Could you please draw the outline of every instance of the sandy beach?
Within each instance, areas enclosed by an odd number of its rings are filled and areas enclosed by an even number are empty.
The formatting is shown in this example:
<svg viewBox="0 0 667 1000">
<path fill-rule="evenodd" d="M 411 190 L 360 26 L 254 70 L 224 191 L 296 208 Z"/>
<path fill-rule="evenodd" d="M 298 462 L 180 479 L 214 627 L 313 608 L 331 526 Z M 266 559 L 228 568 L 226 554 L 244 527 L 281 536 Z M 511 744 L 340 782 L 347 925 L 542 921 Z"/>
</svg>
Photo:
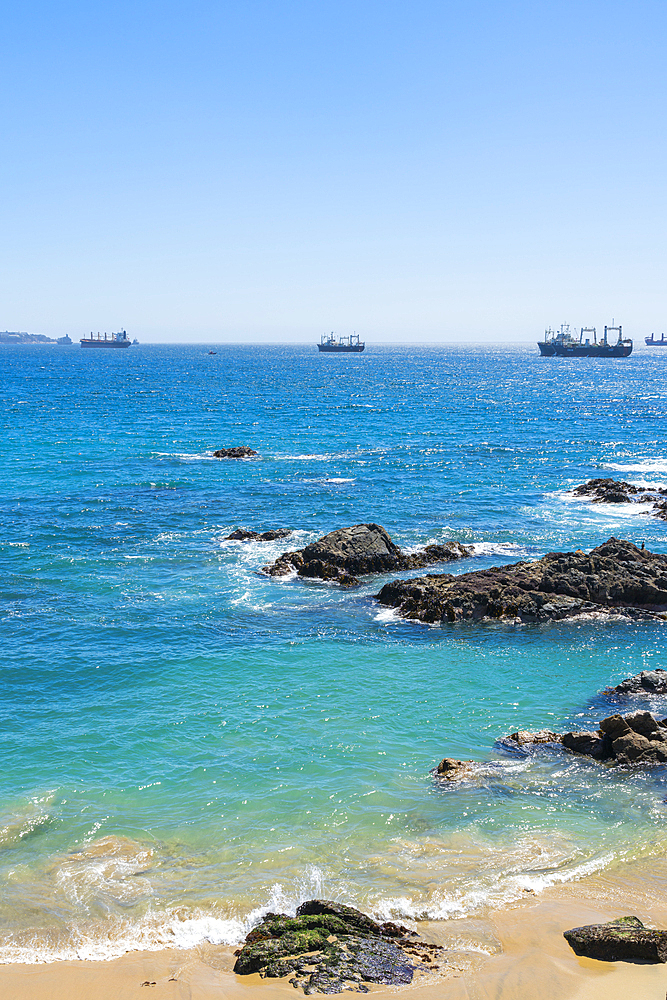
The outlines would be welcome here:
<svg viewBox="0 0 667 1000">
<path fill-rule="evenodd" d="M 568 886 L 559 886 L 519 904 L 488 913 L 483 920 L 467 919 L 416 924 L 422 938 L 447 948 L 447 964 L 441 963 L 439 973 L 417 974 L 410 988 L 370 986 L 372 994 L 404 995 L 407 1000 L 628 1000 L 664 1000 L 667 990 L 667 966 L 600 962 L 576 957 L 562 936 L 563 929 L 587 923 L 603 922 L 623 913 L 637 913 L 648 926 L 667 927 L 667 908 L 652 898 L 651 887 L 638 908 L 630 883 L 612 893 L 600 880 L 593 878 Z M 109 962 L 64 962 L 36 965 L 7 965 L 0 967 L 0 994 L 4 1000 L 175 1000 L 277 1000 L 301 995 L 287 981 L 263 980 L 257 975 L 242 977 L 233 974 L 234 948 L 204 945 L 192 950 L 171 949 L 154 952 L 133 952 Z M 485 939 L 497 953 L 471 956 L 463 944 L 473 936 Z M 614 897 L 602 902 L 600 895 Z"/>
</svg>

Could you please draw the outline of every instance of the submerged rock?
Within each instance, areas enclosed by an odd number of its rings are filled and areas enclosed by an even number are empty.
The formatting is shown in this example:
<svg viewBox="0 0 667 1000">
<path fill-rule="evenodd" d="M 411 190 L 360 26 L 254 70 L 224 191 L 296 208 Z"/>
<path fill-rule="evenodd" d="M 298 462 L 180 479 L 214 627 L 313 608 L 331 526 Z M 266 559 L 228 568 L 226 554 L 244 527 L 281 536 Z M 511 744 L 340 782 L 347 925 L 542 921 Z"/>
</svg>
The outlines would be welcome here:
<svg viewBox="0 0 667 1000">
<path fill-rule="evenodd" d="M 237 446 L 233 447 L 219 449 L 213 452 L 215 458 L 244 458 L 258 455 L 258 452 L 247 446 Z"/>
<path fill-rule="evenodd" d="M 565 931 L 564 936 L 576 955 L 609 962 L 639 962 L 662 963 L 667 962 L 667 931 L 648 929 L 636 916 L 625 916 L 603 924 L 588 925 Z"/>
<path fill-rule="evenodd" d="M 667 694 L 667 670 L 657 668 L 651 671 L 642 671 L 638 674 L 624 680 L 614 687 L 606 690 L 607 694 L 625 695 L 640 694 Z"/>
<path fill-rule="evenodd" d="M 667 611 L 667 556 L 652 553 L 627 541 L 612 538 L 587 554 L 582 551 L 549 554 L 538 560 L 470 572 L 455 576 L 448 574 L 432 574 L 408 580 L 388 582 L 376 596 L 379 603 L 397 608 L 407 618 L 428 622 L 491 619 L 505 619 L 535 622 L 567 618 L 584 613 L 614 610 L 629 613 L 645 612 L 658 613 Z"/>
<path fill-rule="evenodd" d="M 394 543 L 386 530 L 377 524 L 369 523 L 335 530 L 301 550 L 285 553 L 274 563 L 261 569 L 270 576 L 284 576 L 296 571 L 300 577 L 335 581 L 343 585 L 355 585 L 359 582 L 357 576 L 424 567 L 438 562 L 451 561 L 471 556 L 473 548 L 457 542 L 448 542 L 441 545 L 430 545 L 418 552 L 407 555 Z"/>
<path fill-rule="evenodd" d="M 405 985 L 412 982 L 416 962 L 421 963 L 420 947 L 410 939 L 417 936 L 406 928 L 391 922 L 380 924 L 354 908 L 326 900 L 312 900 L 299 905 L 295 917 L 271 913 L 267 914 L 260 925 L 248 934 L 243 948 L 239 951 L 234 970 L 237 974 L 246 975 L 257 972 L 263 977 L 277 978 L 293 974 L 292 985 L 303 988 L 304 993 L 339 993 L 347 989 L 369 992 L 365 984 Z M 442 949 L 430 945 L 425 947 L 430 951 Z"/>
<path fill-rule="evenodd" d="M 593 503 L 653 503 L 652 515 L 667 520 L 667 502 L 663 499 L 667 494 L 667 490 L 661 488 L 655 489 L 642 488 L 621 480 L 617 481 L 612 478 L 596 478 L 571 490 L 573 495 L 586 497 Z"/>
<path fill-rule="evenodd" d="M 250 529 L 240 528 L 234 531 L 223 540 L 260 541 L 270 541 L 287 537 L 292 534 L 292 529 L 272 529 L 262 532 L 258 532 Z"/>
</svg>

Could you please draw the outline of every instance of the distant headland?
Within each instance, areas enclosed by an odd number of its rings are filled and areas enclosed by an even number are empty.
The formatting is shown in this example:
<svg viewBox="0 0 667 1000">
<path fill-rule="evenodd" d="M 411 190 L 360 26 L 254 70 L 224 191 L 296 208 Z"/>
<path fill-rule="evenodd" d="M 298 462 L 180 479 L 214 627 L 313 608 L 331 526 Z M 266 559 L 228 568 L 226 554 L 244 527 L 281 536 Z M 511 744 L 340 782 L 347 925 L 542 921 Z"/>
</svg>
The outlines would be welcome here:
<svg viewBox="0 0 667 1000">
<path fill-rule="evenodd" d="M 18 344 L 41 343 L 55 344 L 57 341 L 42 334 L 32 334 L 24 332 L 12 332 L 6 331 L 0 333 L 0 344 Z"/>
</svg>

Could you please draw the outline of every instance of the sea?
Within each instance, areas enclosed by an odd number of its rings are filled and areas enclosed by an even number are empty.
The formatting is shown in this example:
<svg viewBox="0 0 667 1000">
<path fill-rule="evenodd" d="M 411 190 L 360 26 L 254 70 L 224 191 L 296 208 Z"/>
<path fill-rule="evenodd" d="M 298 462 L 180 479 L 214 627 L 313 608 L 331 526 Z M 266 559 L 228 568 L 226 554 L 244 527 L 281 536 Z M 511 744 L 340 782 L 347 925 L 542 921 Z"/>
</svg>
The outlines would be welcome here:
<svg viewBox="0 0 667 1000">
<path fill-rule="evenodd" d="M 473 558 L 430 570 L 457 573 L 598 545 L 613 535 L 667 553 L 667 525 L 638 504 L 597 505 L 572 495 L 572 488 L 596 476 L 650 486 L 667 485 L 664 425 L 667 358 L 640 348 L 627 360 L 542 359 L 535 346 L 368 346 L 362 355 L 320 355 L 313 346 L 157 345 L 107 352 L 35 345 L 0 348 L 2 416 L 0 568 L 2 619 L 0 710 L 0 963 L 108 958 L 136 949 L 238 943 L 267 910 L 292 912 L 303 899 L 325 896 L 400 921 L 457 921 L 598 873 L 613 873 L 667 854 L 667 776 L 664 768 L 623 770 L 552 750 L 512 755 L 497 740 L 518 729 L 592 728 L 615 708 L 601 691 L 642 669 L 667 668 L 664 621 L 610 615 L 536 625 L 496 622 L 427 625 L 402 619 L 374 598 L 389 576 L 365 577 L 358 589 L 263 574 L 262 566 L 340 526 L 381 523 L 404 550 L 453 539 L 474 546 Z M 431 771 L 445 755 L 482 764 L 475 781 L 438 783 Z M 225 540 L 235 528 L 291 528 L 292 536 L 266 543 Z M 259 455 L 245 460 L 216 460 L 214 449 L 250 445 Z M 667 716 L 667 702 L 635 703 Z"/>
</svg>

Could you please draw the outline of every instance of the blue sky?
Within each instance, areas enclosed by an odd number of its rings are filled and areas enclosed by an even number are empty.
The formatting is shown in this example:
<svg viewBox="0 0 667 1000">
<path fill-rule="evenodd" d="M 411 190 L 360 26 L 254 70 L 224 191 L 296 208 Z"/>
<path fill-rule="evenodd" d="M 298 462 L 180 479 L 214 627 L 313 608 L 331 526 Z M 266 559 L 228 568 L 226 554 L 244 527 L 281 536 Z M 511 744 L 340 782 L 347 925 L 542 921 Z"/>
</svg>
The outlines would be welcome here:
<svg viewBox="0 0 667 1000">
<path fill-rule="evenodd" d="M 358 332 L 368 341 L 530 341 L 562 321 L 601 328 L 614 317 L 635 338 L 667 328 L 665 312 L 665 100 L 667 4 L 660 2 L 430 2 L 357 1 L 189 2 L 42 3 L 3 4 L 0 181 L 0 328 L 79 336 L 89 330 L 125 328 L 143 341 L 314 341 L 323 331 Z"/>
</svg>

